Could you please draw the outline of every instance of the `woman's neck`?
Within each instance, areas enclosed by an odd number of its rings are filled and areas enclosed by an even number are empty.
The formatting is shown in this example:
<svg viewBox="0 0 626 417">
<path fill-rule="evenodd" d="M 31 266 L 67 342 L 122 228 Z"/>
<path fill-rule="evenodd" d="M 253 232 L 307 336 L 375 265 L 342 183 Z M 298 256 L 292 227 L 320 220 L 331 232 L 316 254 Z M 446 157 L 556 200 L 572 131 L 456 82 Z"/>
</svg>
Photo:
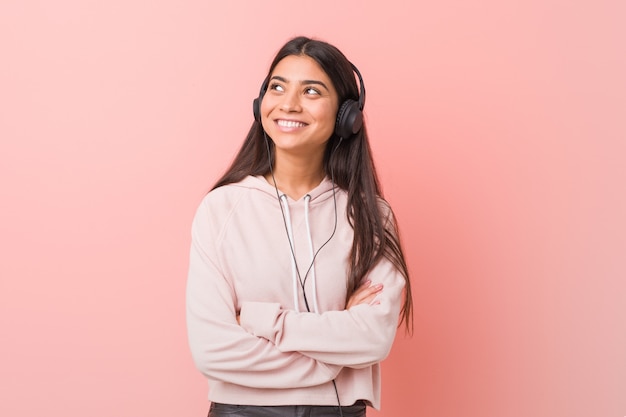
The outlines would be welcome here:
<svg viewBox="0 0 626 417">
<path fill-rule="evenodd" d="M 325 177 L 325 174 L 321 160 L 318 162 L 311 161 L 311 159 L 303 160 L 296 160 L 284 158 L 277 158 L 276 163 L 273 169 L 273 178 L 272 173 L 268 173 L 265 177 L 270 184 L 274 185 L 274 181 L 278 189 L 294 200 L 298 200 L 320 184 Z"/>
</svg>

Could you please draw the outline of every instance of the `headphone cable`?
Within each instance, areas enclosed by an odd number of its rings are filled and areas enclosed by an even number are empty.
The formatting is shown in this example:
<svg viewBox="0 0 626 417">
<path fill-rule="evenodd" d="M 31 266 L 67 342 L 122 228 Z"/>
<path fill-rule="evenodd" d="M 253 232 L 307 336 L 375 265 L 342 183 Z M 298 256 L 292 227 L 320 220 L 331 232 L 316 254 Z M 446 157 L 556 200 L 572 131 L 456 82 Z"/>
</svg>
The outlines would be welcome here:
<svg viewBox="0 0 626 417">
<path fill-rule="evenodd" d="M 332 166 L 329 162 L 333 195 L 334 211 L 334 223 L 333 230 L 329 238 L 318 249 L 314 255 L 310 265 L 307 269 L 303 280 L 300 273 L 294 251 L 293 244 L 290 238 L 285 214 L 281 202 L 280 195 L 274 175 L 271 156 L 271 152 L 267 135 L 264 129 L 262 129 L 265 141 L 268 157 L 269 167 L 280 208 L 286 233 L 288 239 L 292 257 L 293 257 L 297 275 L 302 289 L 307 312 L 311 312 L 308 302 L 305 290 L 305 285 L 307 277 L 314 264 L 316 258 L 321 249 L 329 243 L 336 231 L 338 219 L 336 195 L 334 177 L 334 171 Z M 339 416 L 343 417 L 342 407 L 335 379 L 330 382 L 332 382 L 336 396 L 338 405 Z M 330 160 L 344 139 L 340 136 L 339 141 L 331 153 Z"/>
</svg>

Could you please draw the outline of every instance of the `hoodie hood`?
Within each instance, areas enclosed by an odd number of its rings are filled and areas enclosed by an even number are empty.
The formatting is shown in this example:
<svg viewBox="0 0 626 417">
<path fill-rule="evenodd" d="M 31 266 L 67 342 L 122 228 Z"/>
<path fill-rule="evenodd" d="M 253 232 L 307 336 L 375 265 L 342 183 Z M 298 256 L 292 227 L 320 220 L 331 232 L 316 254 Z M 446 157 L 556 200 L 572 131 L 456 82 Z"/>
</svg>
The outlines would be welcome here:
<svg viewBox="0 0 626 417">
<path fill-rule="evenodd" d="M 282 190 L 278 189 L 278 193 L 280 196 L 284 195 L 290 203 L 303 204 L 306 196 L 309 196 L 311 205 L 333 197 L 333 182 L 326 176 L 321 183 L 298 200 L 295 200 L 286 195 Z M 248 176 L 238 183 L 232 185 L 246 188 L 255 189 L 269 196 L 270 198 L 277 199 L 277 192 L 275 186 L 267 181 L 264 177 L 259 175 L 260 176 Z"/>
</svg>

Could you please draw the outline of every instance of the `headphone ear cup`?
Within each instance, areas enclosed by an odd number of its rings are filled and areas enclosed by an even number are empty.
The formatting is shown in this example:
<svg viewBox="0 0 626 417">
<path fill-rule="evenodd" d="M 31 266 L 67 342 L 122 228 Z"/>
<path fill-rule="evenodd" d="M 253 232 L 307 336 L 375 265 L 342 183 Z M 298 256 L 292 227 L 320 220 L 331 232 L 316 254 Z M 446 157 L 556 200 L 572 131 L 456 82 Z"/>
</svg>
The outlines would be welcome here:
<svg viewBox="0 0 626 417">
<path fill-rule="evenodd" d="M 361 129 L 363 121 L 363 115 L 358 102 L 350 99 L 343 102 L 338 111 L 335 128 L 335 134 L 344 139 L 347 139 L 356 133 Z"/>
<path fill-rule="evenodd" d="M 254 118 L 257 122 L 261 123 L 261 119 L 260 104 L 261 100 L 260 97 L 253 99 L 253 112 Z"/>
<path fill-rule="evenodd" d="M 269 81 L 269 75 L 263 82 L 260 89 L 258 97 L 253 100 L 253 113 L 255 121 L 261 124 L 261 103 L 264 95 L 267 89 Z"/>
</svg>

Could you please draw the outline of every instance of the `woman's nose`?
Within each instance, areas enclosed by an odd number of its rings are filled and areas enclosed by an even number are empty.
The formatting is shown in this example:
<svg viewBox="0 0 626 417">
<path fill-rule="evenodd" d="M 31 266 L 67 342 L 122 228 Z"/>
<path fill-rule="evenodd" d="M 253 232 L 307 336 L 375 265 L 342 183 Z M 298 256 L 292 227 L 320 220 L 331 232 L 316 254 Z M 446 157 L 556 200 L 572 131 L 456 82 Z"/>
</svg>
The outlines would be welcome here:
<svg viewBox="0 0 626 417">
<path fill-rule="evenodd" d="M 292 91 L 284 95 L 283 94 L 283 99 L 280 106 L 281 110 L 288 112 L 297 112 L 301 110 L 301 105 L 299 97 L 297 93 Z"/>
</svg>

